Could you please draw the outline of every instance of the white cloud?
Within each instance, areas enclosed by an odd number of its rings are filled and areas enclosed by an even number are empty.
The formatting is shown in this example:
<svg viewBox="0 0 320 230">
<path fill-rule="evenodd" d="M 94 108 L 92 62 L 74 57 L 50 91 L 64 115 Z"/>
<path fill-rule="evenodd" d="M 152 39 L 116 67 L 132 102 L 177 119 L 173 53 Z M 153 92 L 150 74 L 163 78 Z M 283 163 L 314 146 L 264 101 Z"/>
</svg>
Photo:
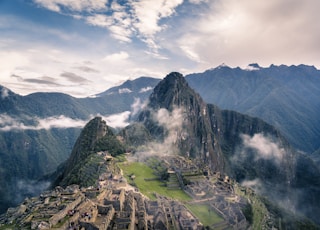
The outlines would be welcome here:
<svg viewBox="0 0 320 230">
<path fill-rule="evenodd" d="M 142 93 L 147 92 L 153 90 L 153 87 L 149 86 L 150 87 L 145 87 L 140 89 L 139 93 Z"/>
<path fill-rule="evenodd" d="M 148 143 L 145 147 L 143 151 L 135 154 L 139 160 L 141 160 L 152 155 L 157 155 L 161 154 L 161 156 L 168 154 L 169 155 L 177 154 L 179 151 L 177 148 L 176 144 L 179 139 L 183 138 L 184 135 L 187 135 L 187 131 L 186 133 L 183 126 L 184 117 L 182 109 L 178 108 L 174 108 L 172 112 L 169 111 L 163 108 L 162 108 L 157 111 L 151 111 L 153 116 L 152 119 L 160 125 L 165 129 L 166 135 L 163 141 L 159 142 L 156 141 Z"/>
<path fill-rule="evenodd" d="M 161 125 L 165 127 L 165 128 L 169 130 L 173 130 L 180 129 L 182 126 L 184 116 L 183 115 L 182 110 L 177 108 L 175 109 L 171 112 L 164 108 L 162 108 L 157 111 L 153 118 L 156 121 Z"/>
<path fill-rule="evenodd" d="M 251 137 L 249 135 L 243 134 L 241 136 L 245 148 L 250 148 L 256 150 L 255 160 L 262 159 L 269 160 L 273 160 L 276 162 L 281 162 L 283 159 L 285 155 L 285 150 L 279 146 L 279 145 L 263 135 L 264 134 L 258 133 Z"/>
<path fill-rule="evenodd" d="M 117 91 L 121 94 L 127 93 L 131 93 L 133 91 L 127 88 L 122 88 Z"/>
<path fill-rule="evenodd" d="M 135 18 L 134 27 L 138 30 L 141 37 L 148 45 L 151 49 L 156 50 L 160 47 L 154 39 L 155 34 L 166 28 L 165 24 L 160 25 L 159 21 L 164 18 L 171 17 L 176 11 L 174 9 L 183 3 L 183 0 L 156 0 L 154 1 L 142 0 L 140 1 L 132 2 L 133 16 Z"/>
<path fill-rule="evenodd" d="M 260 193 L 265 190 L 264 189 L 264 188 L 263 184 L 260 179 L 257 178 L 253 180 L 245 180 L 241 182 L 241 185 L 245 187 L 249 187 L 255 190 L 256 192 Z"/>
<path fill-rule="evenodd" d="M 133 104 L 131 105 L 132 113 L 133 116 L 137 114 L 139 112 L 144 108 L 147 106 L 147 99 L 145 102 L 141 102 L 140 98 L 135 98 Z"/>
<path fill-rule="evenodd" d="M 115 128 L 123 128 L 129 125 L 130 124 L 128 120 L 130 116 L 131 112 L 130 111 L 126 111 L 118 114 L 115 114 L 108 116 L 101 117 L 107 122 L 107 125 L 112 127 Z"/>
<path fill-rule="evenodd" d="M 107 0 L 34 0 L 34 2 L 50 10 L 58 12 L 61 12 L 61 6 L 63 7 L 67 7 L 69 10 L 81 12 L 79 11 L 90 11 L 101 10 L 106 9 Z"/>
<path fill-rule="evenodd" d="M 119 53 L 115 53 L 108 55 L 103 58 L 103 61 L 110 62 L 115 62 L 125 60 L 129 58 L 129 54 L 127 52 L 121 51 Z"/>
<path fill-rule="evenodd" d="M 0 131 L 25 130 L 39 130 L 44 129 L 48 130 L 54 128 L 80 128 L 84 127 L 87 122 L 87 121 L 77 119 L 73 119 L 68 117 L 62 116 L 64 115 L 59 116 L 44 118 L 43 119 L 35 117 L 32 118 L 30 117 L 24 120 L 18 119 L 20 118 L 11 117 L 5 114 L 0 114 Z M 34 125 L 30 125 L 26 124 L 31 122 L 35 124 Z"/>
<path fill-rule="evenodd" d="M 198 61 L 193 57 L 199 57 L 206 62 L 199 63 L 202 68 L 207 68 L 218 65 L 220 63 L 225 62 L 232 66 L 240 66 L 245 67 L 248 63 L 257 62 L 263 66 L 267 66 L 271 64 L 298 64 L 302 63 L 317 64 L 316 60 L 320 58 L 318 49 L 316 44 L 320 37 L 320 23 L 313 23 L 320 20 L 320 16 L 317 11 L 320 6 L 320 2 L 316 0 L 299 1 L 297 0 L 281 0 L 283 1 L 272 0 L 263 2 L 259 1 L 249 0 L 238 1 L 236 0 L 208 1 L 208 7 L 193 18 L 189 18 L 184 21 L 181 27 L 182 35 L 177 41 L 177 46 L 182 47 L 185 54 L 192 60 Z"/>
<path fill-rule="evenodd" d="M 7 88 L 3 87 L 1 90 L 1 98 L 3 99 L 9 96 L 9 90 Z"/>
<path fill-rule="evenodd" d="M 194 4 L 198 4 L 206 2 L 208 2 L 208 0 L 189 0 L 190 3 Z"/>
<path fill-rule="evenodd" d="M 95 26 L 104 27 L 106 28 L 112 25 L 112 18 L 105 16 L 107 15 L 101 14 L 97 14 L 90 16 L 86 17 L 86 22 L 91 25 Z"/>
<path fill-rule="evenodd" d="M 129 1 L 121 5 L 116 1 L 112 1 L 110 9 L 106 7 L 107 0 L 102 1 L 96 0 L 81 0 L 77 1 L 71 0 L 33 0 L 39 5 L 53 11 L 65 14 L 69 14 L 75 18 L 84 19 L 88 24 L 105 28 L 111 32 L 111 36 L 122 42 L 131 42 L 134 35 L 136 35 L 152 49 L 156 50 L 160 48 L 155 39 L 155 34 L 166 28 L 167 25 L 160 23 L 161 19 L 167 18 L 175 14 L 175 8 L 182 4 L 184 0 L 156 0 L 152 1 L 144 0 Z M 84 11 L 90 12 L 92 13 L 86 16 L 74 13 Z M 69 9 L 65 10 L 59 6 Z M 105 13 L 109 10 L 107 14 Z"/>
</svg>

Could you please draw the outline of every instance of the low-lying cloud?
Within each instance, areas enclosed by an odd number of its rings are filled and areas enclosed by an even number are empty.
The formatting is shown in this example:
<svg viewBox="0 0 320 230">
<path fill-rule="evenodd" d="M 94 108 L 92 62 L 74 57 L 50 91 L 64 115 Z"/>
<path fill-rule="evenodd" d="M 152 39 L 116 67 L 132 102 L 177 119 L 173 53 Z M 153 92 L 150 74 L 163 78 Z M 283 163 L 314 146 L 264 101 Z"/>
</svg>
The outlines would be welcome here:
<svg viewBox="0 0 320 230">
<path fill-rule="evenodd" d="M 259 191 L 257 192 L 261 191 L 262 187 L 263 187 L 262 183 L 260 179 L 256 178 L 257 179 L 249 180 L 243 180 L 241 183 L 241 185 L 245 187 L 249 187 L 255 190 L 255 191 Z"/>
<path fill-rule="evenodd" d="M 39 130 L 43 129 L 47 130 L 53 128 L 79 128 L 84 127 L 84 126 L 87 122 L 87 121 L 76 119 L 69 118 L 62 115 L 58 116 L 54 116 L 46 118 L 30 117 L 24 118 L 24 119 L 13 117 L 11 117 L 5 114 L 0 114 L 0 131 L 4 131 L 25 130 Z"/>
<path fill-rule="evenodd" d="M 90 118 L 86 120 L 76 119 L 64 116 L 65 115 L 46 117 L 48 118 L 30 117 L 25 116 L 22 118 L 16 117 L 12 117 L 6 114 L 0 114 L 0 131 L 8 132 L 9 131 L 34 130 L 42 130 L 40 129 L 48 130 L 54 128 L 83 128 L 95 115 L 90 116 Z M 130 124 L 129 119 L 131 113 L 130 111 L 126 111 L 121 113 L 105 116 L 97 115 L 95 116 L 100 116 L 106 121 L 108 126 L 115 128 L 122 128 Z"/>
<path fill-rule="evenodd" d="M 285 150 L 279 146 L 279 144 L 274 142 L 268 138 L 263 135 L 262 133 L 258 133 L 252 137 L 248 136 L 250 135 L 242 134 L 241 137 L 243 141 L 243 144 L 245 148 L 243 151 L 246 151 L 247 148 L 255 150 L 255 160 L 263 159 L 266 160 L 275 160 L 276 162 L 280 162 L 282 161 L 285 154 Z"/>
<path fill-rule="evenodd" d="M 110 116 L 102 116 L 103 120 L 105 120 L 108 126 L 110 126 L 114 128 L 123 128 L 129 125 L 129 118 L 131 113 L 130 111 L 126 111 L 121 113 L 109 115 Z"/>
<path fill-rule="evenodd" d="M 9 96 L 9 90 L 8 89 L 3 87 L 1 90 L 1 98 L 3 99 Z"/>
<path fill-rule="evenodd" d="M 179 140 L 185 133 L 183 130 L 183 124 L 184 118 L 182 109 L 178 108 L 174 108 L 172 112 L 164 108 L 162 108 L 156 111 L 152 111 L 152 119 L 157 123 L 164 128 L 165 136 L 163 141 L 154 141 L 149 143 L 142 151 L 135 154 L 138 160 L 143 160 L 148 157 L 154 155 L 170 155 L 177 154 L 179 151 L 176 144 Z"/>
<path fill-rule="evenodd" d="M 147 100 L 143 102 L 142 102 L 140 98 L 135 98 L 133 104 L 131 106 L 132 112 L 132 116 L 134 116 L 144 108 L 147 106 Z"/>
<path fill-rule="evenodd" d="M 153 87 L 149 86 L 147 87 L 141 88 L 139 92 L 140 93 L 148 92 L 149 91 L 153 90 Z"/>
</svg>

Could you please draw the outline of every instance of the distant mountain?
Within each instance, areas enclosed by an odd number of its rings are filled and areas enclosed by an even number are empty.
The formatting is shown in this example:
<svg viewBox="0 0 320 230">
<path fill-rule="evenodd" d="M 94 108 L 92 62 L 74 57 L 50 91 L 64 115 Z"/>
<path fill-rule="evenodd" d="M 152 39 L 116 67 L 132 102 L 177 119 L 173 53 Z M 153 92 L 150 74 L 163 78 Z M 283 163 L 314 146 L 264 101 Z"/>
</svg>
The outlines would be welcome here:
<svg viewBox="0 0 320 230">
<path fill-rule="evenodd" d="M 108 96 L 116 94 L 116 95 L 123 94 L 134 94 L 134 95 L 139 97 L 140 98 L 144 93 L 148 92 L 149 95 L 152 92 L 154 87 L 159 83 L 161 79 L 154 78 L 148 77 L 141 77 L 134 80 L 128 80 L 119 86 L 113 87 L 101 93 L 94 95 L 97 97 L 101 97 Z"/>
<path fill-rule="evenodd" d="M 232 68 L 226 66 L 222 66 L 200 73 L 187 75 L 186 78 L 191 87 L 199 93 L 207 103 L 212 103 L 224 109 L 234 110 L 239 112 L 258 117 L 266 121 L 280 129 L 294 147 L 305 152 L 310 153 L 320 148 L 320 99 L 320 71 L 312 66 L 301 65 L 297 66 L 276 66 L 272 65 L 267 68 L 263 68 L 256 64 L 251 64 L 248 69 Z"/>
</svg>

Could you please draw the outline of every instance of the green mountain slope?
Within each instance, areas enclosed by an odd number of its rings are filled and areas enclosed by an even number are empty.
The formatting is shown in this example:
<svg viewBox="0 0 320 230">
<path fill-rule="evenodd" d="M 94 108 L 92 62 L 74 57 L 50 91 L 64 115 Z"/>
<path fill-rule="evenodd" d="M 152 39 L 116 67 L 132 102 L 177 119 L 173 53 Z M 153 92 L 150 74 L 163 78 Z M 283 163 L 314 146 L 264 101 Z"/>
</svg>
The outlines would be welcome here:
<svg viewBox="0 0 320 230">
<path fill-rule="evenodd" d="M 55 183 L 64 186 L 73 184 L 77 184 L 81 186 L 92 186 L 97 181 L 100 174 L 101 174 L 99 164 L 99 162 L 103 161 L 103 158 L 96 155 L 97 152 L 107 152 L 113 156 L 121 154 L 125 152 L 125 148 L 120 142 L 114 134 L 110 127 L 107 126 L 105 121 L 102 120 L 101 117 L 96 117 L 89 122 L 83 129 L 74 146 L 71 155 L 65 163 L 58 178 Z"/>
</svg>

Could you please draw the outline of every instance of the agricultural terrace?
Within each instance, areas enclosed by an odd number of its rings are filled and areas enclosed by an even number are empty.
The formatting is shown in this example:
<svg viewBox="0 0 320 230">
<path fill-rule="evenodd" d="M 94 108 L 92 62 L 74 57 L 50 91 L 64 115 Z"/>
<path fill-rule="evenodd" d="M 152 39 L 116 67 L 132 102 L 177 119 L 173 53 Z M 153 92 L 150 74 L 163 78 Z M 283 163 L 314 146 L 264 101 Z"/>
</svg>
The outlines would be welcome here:
<svg viewBox="0 0 320 230">
<path fill-rule="evenodd" d="M 138 188 L 140 191 L 142 193 L 151 199 L 156 200 L 154 193 L 175 199 L 182 202 L 191 200 L 191 197 L 186 194 L 183 190 L 179 189 L 168 189 L 164 182 L 160 181 L 160 179 L 155 175 L 155 171 L 151 168 L 145 164 L 140 162 L 123 162 L 118 164 L 123 171 L 124 175 L 128 181 L 128 183 Z"/>
</svg>

